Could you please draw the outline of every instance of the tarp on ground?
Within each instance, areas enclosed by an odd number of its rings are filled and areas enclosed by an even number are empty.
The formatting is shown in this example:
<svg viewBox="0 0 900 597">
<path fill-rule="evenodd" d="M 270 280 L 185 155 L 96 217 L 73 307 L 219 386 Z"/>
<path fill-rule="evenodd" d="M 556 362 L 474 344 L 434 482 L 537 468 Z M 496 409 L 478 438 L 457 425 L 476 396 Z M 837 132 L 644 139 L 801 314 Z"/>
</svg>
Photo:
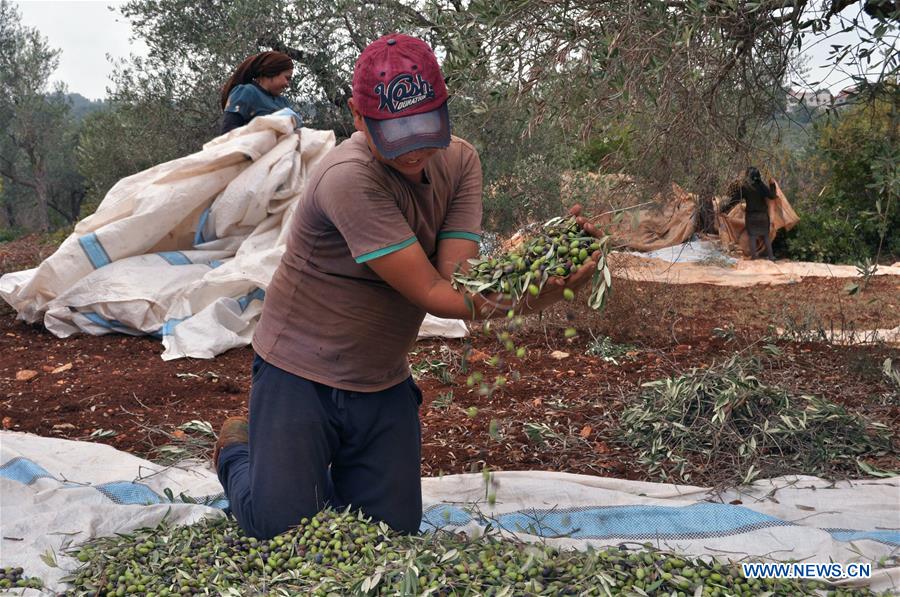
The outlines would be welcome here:
<svg viewBox="0 0 900 597">
<path fill-rule="evenodd" d="M 120 180 L 108 193 L 94 214 L 79 222 L 57 251 L 36 268 L 0 277 L 0 294 L 18 313 L 18 317 L 32 323 L 41 321 L 58 338 L 82 332 L 96 335 L 110 333 L 158 335 L 164 346 L 163 359 L 185 357 L 210 358 L 231 348 L 249 345 L 261 309 L 265 291 L 285 248 L 287 227 L 313 167 L 335 146 L 334 132 L 295 127 L 290 113 L 261 117 L 205 144 L 200 152 L 156 166 Z M 428 318 L 420 335 L 460 337 L 468 333 L 463 321 Z"/>
<path fill-rule="evenodd" d="M 856 266 L 809 262 L 798 262 L 786 260 L 769 261 L 765 259 L 749 260 L 734 260 L 722 253 L 718 253 L 709 245 L 702 245 L 704 255 L 698 259 L 690 259 L 698 255 L 691 242 L 682 247 L 674 247 L 654 253 L 655 257 L 623 252 L 610 253 L 609 260 L 613 276 L 629 280 L 673 284 L 709 284 L 722 286 L 745 287 L 760 285 L 772 285 L 796 283 L 807 277 L 848 278 L 858 278 L 860 274 Z M 900 276 L 900 262 L 891 265 L 879 266 L 873 275 Z M 682 255 L 690 258 L 682 260 Z"/>
<path fill-rule="evenodd" d="M 608 228 L 613 240 L 613 246 L 644 252 L 651 251 L 683 243 L 693 235 L 696 225 L 697 198 L 673 182 L 670 194 L 666 198 L 658 194 L 653 201 L 654 206 L 629 212 L 616 224 Z M 606 226 L 611 220 L 610 215 L 593 219 L 597 225 Z"/>
<path fill-rule="evenodd" d="M 738 262 L 735 258 L 727 254 L 720 243 L 714 240 L 699 240 L 696 235 L 689 240 L 683 243 L 658 249 L 648 252 L 639 252 L 631 251 L 630 254 L 651 259 L 658 259 L 673 263 L 701 262 L 707 264 L 712 263 L 731 266 Z"/>
<path fill-rule="evenodd" d="M 478 534 L 488 525 L 525 541 L 540 541 L 577 549 L 610 545 L 651 543 L 661 549 L 694 556 L 706 555 L 734 561 L 749 557 L 760 559 L 874 563 L 895 556 L 900 545 L 900 477 L 836 482 L 803 476 L 757 481 L 751 486 L 719 493 L 701 487 L 633 481 L 562 473 L 526 471 L 494 473 L 492 483 L 497 502 L 488 505 L 484 477 L 480 474 L 451 475 L 423 479 L 424 513 L 421 530 L 440 528 Z M 188 524 L 206 516 L 221 516 L 226 501 L 215 475 L 206 462 L 188 462 L 167 468 L 104 445 L 5 431 L 0 432 L 0 480 L 2 536 L 0 566 L 23 566 L 27 575 L 40 576 L 51 590 L 62 590 L 60 579 L 77 563 L 62 553 L 63 547 L 101 536 L 157 524 L 164 517 L 173 522 Z M 900 568 L 873 568 L 872 589 L 900 590 Z M 55 552 L 59 568 L 49 567 L 40 555 Z M 182 493 L 201 503 L 185 503 L 177 498 Z M 167 498 L 167 488 L 176 500 Z"/>
</svg>

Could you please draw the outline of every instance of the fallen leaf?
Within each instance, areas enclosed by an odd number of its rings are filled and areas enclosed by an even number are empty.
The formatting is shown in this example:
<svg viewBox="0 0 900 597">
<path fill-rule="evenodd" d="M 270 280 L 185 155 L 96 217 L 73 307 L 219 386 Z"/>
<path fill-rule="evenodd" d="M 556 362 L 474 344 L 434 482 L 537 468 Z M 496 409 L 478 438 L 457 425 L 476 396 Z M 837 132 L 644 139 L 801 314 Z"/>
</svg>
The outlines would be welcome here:
<svg viewBox="0 0 900 597">
<path fill-rule="evenodd" d="M 69 370 L 72 369 L 73 365 L 71 362 L 69 362 L 52 370 L 51 374 L 56 374 L 64 372 Z"/>
<path fill-rule="evenodd" d="M 43 365 L 41 368 L 44 372 L 49 373 L 50 373 L 56 368 L 53 366 L 47 365 Z"/>
<path fill-rule="evenodd" d="M 729 504 L 734 505 L 742 505 L 743 503 L 740 499 L 736 499 L 731 501 L 730 500 Z"/>
<path fill-rule="evenodd" d="M 550 353 L 550 357 L 555 359 L 560 360 L 570 357 L 569 353 L 568 353 L 561 351 L 555 350 Z"/>
<path fill-rule="evenodd" d="M 690 351 L 692 347 L 690 346 L 692 345 L 684 344 L 680 344 L 675 347 L 675 352 L 678 353 L 686 353 Z"/>
<path fill-rule="evenodd" d="M 177 429 L 171 433 L 176 438 L 180 439 L 184 437 L 186 435 L 184 431 L 179 429 Z"/>
<path fill-rule="evenodd" d="M 75 425 L 68 423 L 61 423 L 59 424 L 53 425 L 52 430 L 53 431 L 62 431 L 64 430 L 75 429 Z"/>
<path fill-rule="evenodd" d="M 580 436 L 585 439 L 590 436 L 590 435 L 592 431 L 592 427 L 589 425 L 585 425 L 580 432 Z"/>
<path fill-rule="evenodd" d="M 7 416 L 5 416 L 2 420 L 2 425 L 3 429 L 10 429 L 13 425 L 13 421 L 11 417 Z"/>
<path fill-rule="evenodd" d="M 26 381 L 30 380 L 38 375 L 38 372 L 33 370 L 29 370 L 21 370 L 16 373 L 16 381 Z"/>
<path fill-rule="evenodd" d="M 609 448 L 607 444 L 605 442 L 599 441 L 594 443 L 594 447 L 595 451 L 599 453 L 605 453 L 609 452 Z"/>
<path fill-rule="evenodd" d="M 490 355 L 487 353 L 478 349 L 472 349 L 467 356 L 467 360 L 470 364 L 483 361 L 489 359 Z"/>
<path fill-rule="evenodd" d="M 542 398 L 538 397 L 533 400 L 533 406 L 537 407 L 541 406 L 542 402 Z"/>
</svg>

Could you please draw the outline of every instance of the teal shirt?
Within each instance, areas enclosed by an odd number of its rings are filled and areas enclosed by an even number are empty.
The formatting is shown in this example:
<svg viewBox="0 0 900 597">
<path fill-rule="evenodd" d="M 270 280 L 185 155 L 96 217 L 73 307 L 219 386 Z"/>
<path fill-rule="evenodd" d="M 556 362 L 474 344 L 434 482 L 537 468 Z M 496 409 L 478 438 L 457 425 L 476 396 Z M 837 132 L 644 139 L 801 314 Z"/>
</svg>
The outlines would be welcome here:
<svg viewBox="0 0 900 597">
<path fill-rule="evenodd" d="M 231 91 L 224 111 L 237 113 L 244 119 L 245 123 L 257 116 L 268 115 L 290 106 L 289 102 L 282 96 L 273 96 L 258 86 L 252 83 L 235 86 Z"/>
</svg>

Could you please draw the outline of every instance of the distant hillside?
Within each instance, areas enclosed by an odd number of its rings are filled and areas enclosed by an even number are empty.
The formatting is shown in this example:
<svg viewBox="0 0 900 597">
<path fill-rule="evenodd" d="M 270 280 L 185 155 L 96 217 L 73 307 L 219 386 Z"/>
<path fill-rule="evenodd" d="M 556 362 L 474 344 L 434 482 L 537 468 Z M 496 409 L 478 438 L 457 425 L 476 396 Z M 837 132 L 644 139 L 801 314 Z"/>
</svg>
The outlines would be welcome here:
<svg viewBox="0 0 900 597">
<path fill-rule="evenodd" d="M 79 122 L 91 113 L 107 109 L 109 105 L 102 100 L 91 100 L 77 93 L 68 93 L 66 98 L 70 105 L 70 114 L 75 121 Z"/>
</svg>

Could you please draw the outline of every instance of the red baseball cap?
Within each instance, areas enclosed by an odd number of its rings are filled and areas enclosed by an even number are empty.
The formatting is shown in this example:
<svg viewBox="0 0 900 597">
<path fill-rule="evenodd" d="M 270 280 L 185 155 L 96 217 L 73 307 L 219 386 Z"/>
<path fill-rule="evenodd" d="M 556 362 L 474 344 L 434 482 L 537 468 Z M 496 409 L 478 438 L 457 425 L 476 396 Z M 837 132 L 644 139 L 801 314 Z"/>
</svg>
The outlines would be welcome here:
<svg viewBox="0 0 900 597">
<path fill-rule="evenodd" d="M 393 159 L 405 153 L 421 148 L 446 148 L 450 142 L 450 125 L 446 102 L 448 96 L 443 76 L 432 49 L 422 40 L 402 34 L 388 34 L 374 41 L 363 50 L 355 65 L 352 86 L 354 104 L 364 117 L 371 136 L 379 152 L 388 159 Z"/>
</svg>

